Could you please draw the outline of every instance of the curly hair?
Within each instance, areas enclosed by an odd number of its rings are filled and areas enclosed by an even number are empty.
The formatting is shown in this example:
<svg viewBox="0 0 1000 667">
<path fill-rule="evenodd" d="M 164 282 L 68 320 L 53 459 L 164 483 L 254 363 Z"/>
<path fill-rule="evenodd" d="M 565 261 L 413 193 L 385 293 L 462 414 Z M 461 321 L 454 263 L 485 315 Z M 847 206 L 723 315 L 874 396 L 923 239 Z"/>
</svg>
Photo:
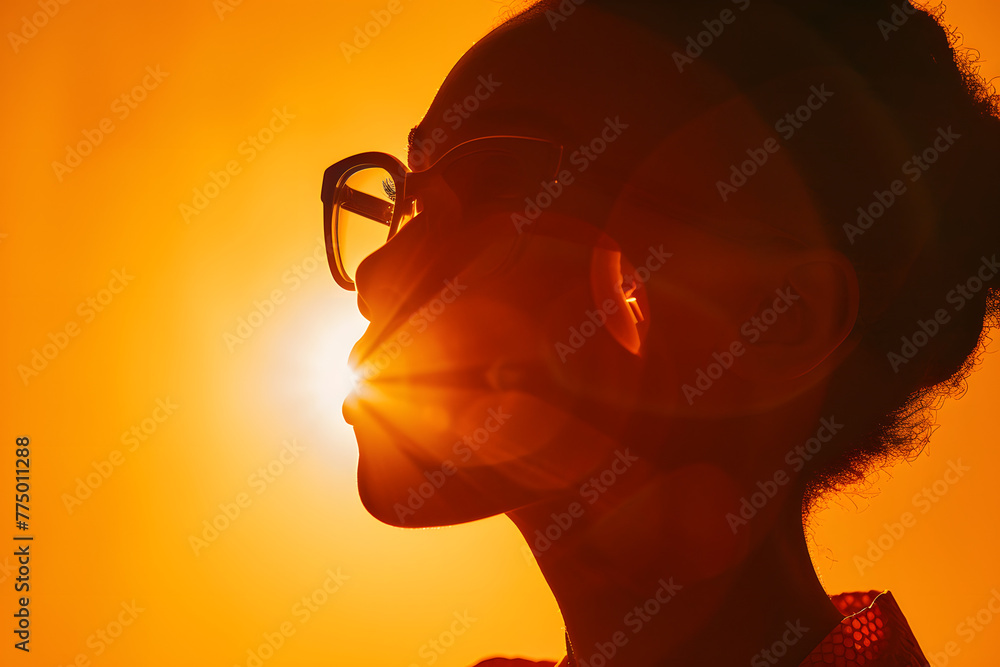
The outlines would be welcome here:
<svg viewBox="0 0 1000 667">
<path fill-rule="evenodd" d="M 927 227 L 909 215 L 887 216 L 879 237 L 859 239 L 845 221 L 845 210 L 832 206 L 831 240 L 853 263 L 861 281 L 860 347 L 835 374 L 825 408 L 837 414 L 854 415 L 855 424 L 844 433 L 846 445 L 832 449 L 807 468 L 806 501 L 809 509 L 828 492 L 851 487 L 879 469 L 902 459 L 912 460 L 924 450 L 936 425 L 936 413 L 945 399 L 965 394 L 968 376 L 980 362 L 991 329 L 1000 324 L 1000 279 L 990 285 L 979 270 L 1000 248 L 1000 228 L 995 198 L 1000 182 L 1000 96 L 979 74 L 975 52 L 961 47 L 961 36 L 943 23 L 944 7 L 918 8 L 906 2 L 857 1 L 780 3 L 821 34 L 869 84 L 879 100 L 885 104 L 908 146 L 919 156 L 942 125 L 960 128 L 962 151 L 926 168 L 920 175 L 927 197 Z M 851 388 L 873 383 L 881 389 L 878 400 L 857 401 Z M 915 247 L 908 265 L 890 259 L 903 237 Z"/>
<path fill-rule="evenodd" d="M 860 281 L 860 314 L 853 333 L 861 342 L 832 375 L 823 411 L 846 421 L 835 446 L 824 447 L 805 469 L 800 481 L 806 514 L 829 492 L 847 489 L 889 464 L 918 456 L 930 438 L 942 400 L 964 394 L 967 378 L 980 360 L 989 329 L 1000 324 L 1000 277 L 991 285 L 981 268 L 992 266 L 993 250 L 1000 250 L 1000 229 L 996 199 L 1000 177 L 1000 98 L 979 74 L 975 52 L 961 47 L 959 35 L 942 23 L 944 7 L 921 8 L 902 0 L 732 0 L 747 9 L 725 36 L 698 58 L 726 76 L 768 118 L 780 103 L 768 98 L 767 83 L 799 68 L 832 64 L 847 71 L 867 97 L 867 131 L 848 138 L 841 129 L 817 130 L 790 143 L 788 150 L 822 218 L 828 243 L 851 260 Z M 719 8 L 690 0 L 587 0 L 589 6 L 627 18 L 679 45 L 719 14 Z M 905 183 L 907 195 L 888 197 L 891 174 L 900 175 L 899 155 L 911 155 L 921 165 Z M 546 0 L 519 18 L 557 9 L 559 2 Z M 938 136 L 953 143 L 944 155 L 930 150 Z M 863 171 L 861 163 L 881 163 L 881 167 Z M 871 174 L 882 174 L 887 180 L 873 182 Z"/>
</svg>

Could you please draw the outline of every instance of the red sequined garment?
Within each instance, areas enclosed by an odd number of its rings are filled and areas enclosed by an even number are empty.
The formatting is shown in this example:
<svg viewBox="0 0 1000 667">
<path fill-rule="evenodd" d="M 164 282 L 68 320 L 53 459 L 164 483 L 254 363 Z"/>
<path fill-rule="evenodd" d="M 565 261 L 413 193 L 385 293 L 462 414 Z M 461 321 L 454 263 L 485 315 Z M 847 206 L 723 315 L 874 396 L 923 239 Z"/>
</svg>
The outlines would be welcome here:
<svg viewBox="0 0 1000 667">
<path fill-rule="evenodd" d="M 833 602 L 846 617 L 824 639 L 801 664 L 802 667 L 825 665 L 836 667 L 928 667 L 929 663 L 923 654 L 904 616 L 891 593 L 874 591 L 846 593 L 830 597 Z"/>
<path fill-rule="evenodd" d="M 930 667 L 894 598 L 888 591 L 874 591 L 847 593 L 831 596 L 831 600 L 845 617 L 801 663 L 801 667 Z M 492 658 L 479 663 L 474 667 L 573 667 L 573 663 L 567 655 L 557 664 L 551 661 L 534 662 L 522 659 Z"/>
</svg>

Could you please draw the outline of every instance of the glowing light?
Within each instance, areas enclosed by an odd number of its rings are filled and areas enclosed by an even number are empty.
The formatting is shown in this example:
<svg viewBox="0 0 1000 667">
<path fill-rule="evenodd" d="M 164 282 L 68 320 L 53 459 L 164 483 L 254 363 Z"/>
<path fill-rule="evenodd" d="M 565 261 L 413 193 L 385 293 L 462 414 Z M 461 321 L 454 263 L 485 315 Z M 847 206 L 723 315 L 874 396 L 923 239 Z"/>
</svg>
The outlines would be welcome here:
<svg viewBox="0 0 1000 667">
<path fill-rule="evenodd" d="M 361 387 L 359 370 L 351 367 L 347 361 L 351 348 L 364 332 L 365 323 L 361 317 L 339 313 L 331 317 L 323 317 L 302 332 L 303 339 L 298 346 L 298 353 L 304 372 L 302 377 L 315 405 L 327 411 L 333 406 L 339 407 L 348 395 Z"/>
<path fill-rule="evenodd" d="M 281 332 L 268 342 L 267 369 L 260 374 L 271 378 L 267 383 L 272 399 L 287 406 L 289 410 L 308 413 L 302 417 L 324 425 L 324 430 L 338 431 L 346 427 L 341 414 L 341 406 L 350 393 L 364 384 L 360 380 L 358 371 L 348 364 L 349 351 L 364 332 L 367 324 L 348 298 L 331 308 L 331 289 L 303 299 L 294 311 L 287 311 Z"/>
<path fill-rule="evenodd" d="M 626 299 L 626 301 L 629 307 L 634 323 L 642 322 L 644 318 L 643 316 L 636 297 L 630 297 Z"/>
</svg>

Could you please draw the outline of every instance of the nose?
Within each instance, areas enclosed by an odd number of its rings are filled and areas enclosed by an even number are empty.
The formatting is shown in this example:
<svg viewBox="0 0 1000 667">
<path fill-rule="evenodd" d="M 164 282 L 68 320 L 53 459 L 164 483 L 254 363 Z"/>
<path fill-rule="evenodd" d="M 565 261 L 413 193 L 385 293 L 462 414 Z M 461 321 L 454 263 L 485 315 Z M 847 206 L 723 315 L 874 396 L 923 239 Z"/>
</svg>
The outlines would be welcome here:
<svg viewBox="0 0 1000 667">
<path fill-rule="evenodd" d="M 356 269 L 355 284 L 358 295 L 358 308 L 362 315 L 371 322 L 376 322 L 383 325 L 399 313 L 403 303 L 412 292 L 414 286 L 425 271 L 429 246 L 427 225 L 417 216 L 404 226 L 387 242 L 363 260 Z"/>
<path fill-rule="evenodd" d="M 358 309 L 360 313 L 364 318 L 370 322 L 372 321 L 371 311 L 367 303 L 358 289 L 357 296 L 357 303 Z"/>
<path fill-rule="evenodd" d="M 400 228 L 394 236 L 360 263 L 355 273 L 355 285 L 358 293 L 359 311 L 370 321 L 386 325 L 393 317 L 410 315 L 406 308 L 407 304 L 418 305 L 423 292 L 438 287 L 446 275 L 436 282 L 428 277 L 434 270 L 447 271 L 442 255 L 450 235 L 461 219 L 461 209 L 454 194 L 437 179 L 429 179 L 421 189 L 421 211 Z"/>
</svg>

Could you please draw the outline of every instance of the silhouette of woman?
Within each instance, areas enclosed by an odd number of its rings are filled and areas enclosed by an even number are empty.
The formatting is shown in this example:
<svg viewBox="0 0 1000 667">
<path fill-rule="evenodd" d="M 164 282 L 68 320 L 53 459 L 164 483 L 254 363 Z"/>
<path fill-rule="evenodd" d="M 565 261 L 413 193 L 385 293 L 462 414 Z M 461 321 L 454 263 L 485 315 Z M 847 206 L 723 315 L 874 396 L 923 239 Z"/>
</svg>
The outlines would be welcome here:
<svg viewBox="0 0 1000 667">
<path fill-rule="evenodd" d="M 411 132 L 408 166 L 383 153 L 356 155 L 326 170 L 323 191 L 328 253 L 337 282 L 358 292 L 358 306 L 371 325 L 350 355 L 360 381 L 343 408 L 359 442 L 359 493 L 368 512 L 387 524 L 410 527 L 454 524 L 505 513 L 524 535 L 564 614 L 567 652 L 559 667 L 683 665 L 928 665 L 891 593 L 876 591 L 827 596 L 810 561 L 803 522 L 819 498 L 903 457 L 916 456 L 928 439 L 936 400 L 961 390 L 986 328 L 997 325 L 995 196 L 1000 128 L 996 101 L 934 14 L 889 0 L 733 0 L 725 3 L 550 0 L 508 21 L 471 48 L 450 72 L 423 121 Z M 481 666 L 553 665 L 495 657 Z"/>
</svg>

